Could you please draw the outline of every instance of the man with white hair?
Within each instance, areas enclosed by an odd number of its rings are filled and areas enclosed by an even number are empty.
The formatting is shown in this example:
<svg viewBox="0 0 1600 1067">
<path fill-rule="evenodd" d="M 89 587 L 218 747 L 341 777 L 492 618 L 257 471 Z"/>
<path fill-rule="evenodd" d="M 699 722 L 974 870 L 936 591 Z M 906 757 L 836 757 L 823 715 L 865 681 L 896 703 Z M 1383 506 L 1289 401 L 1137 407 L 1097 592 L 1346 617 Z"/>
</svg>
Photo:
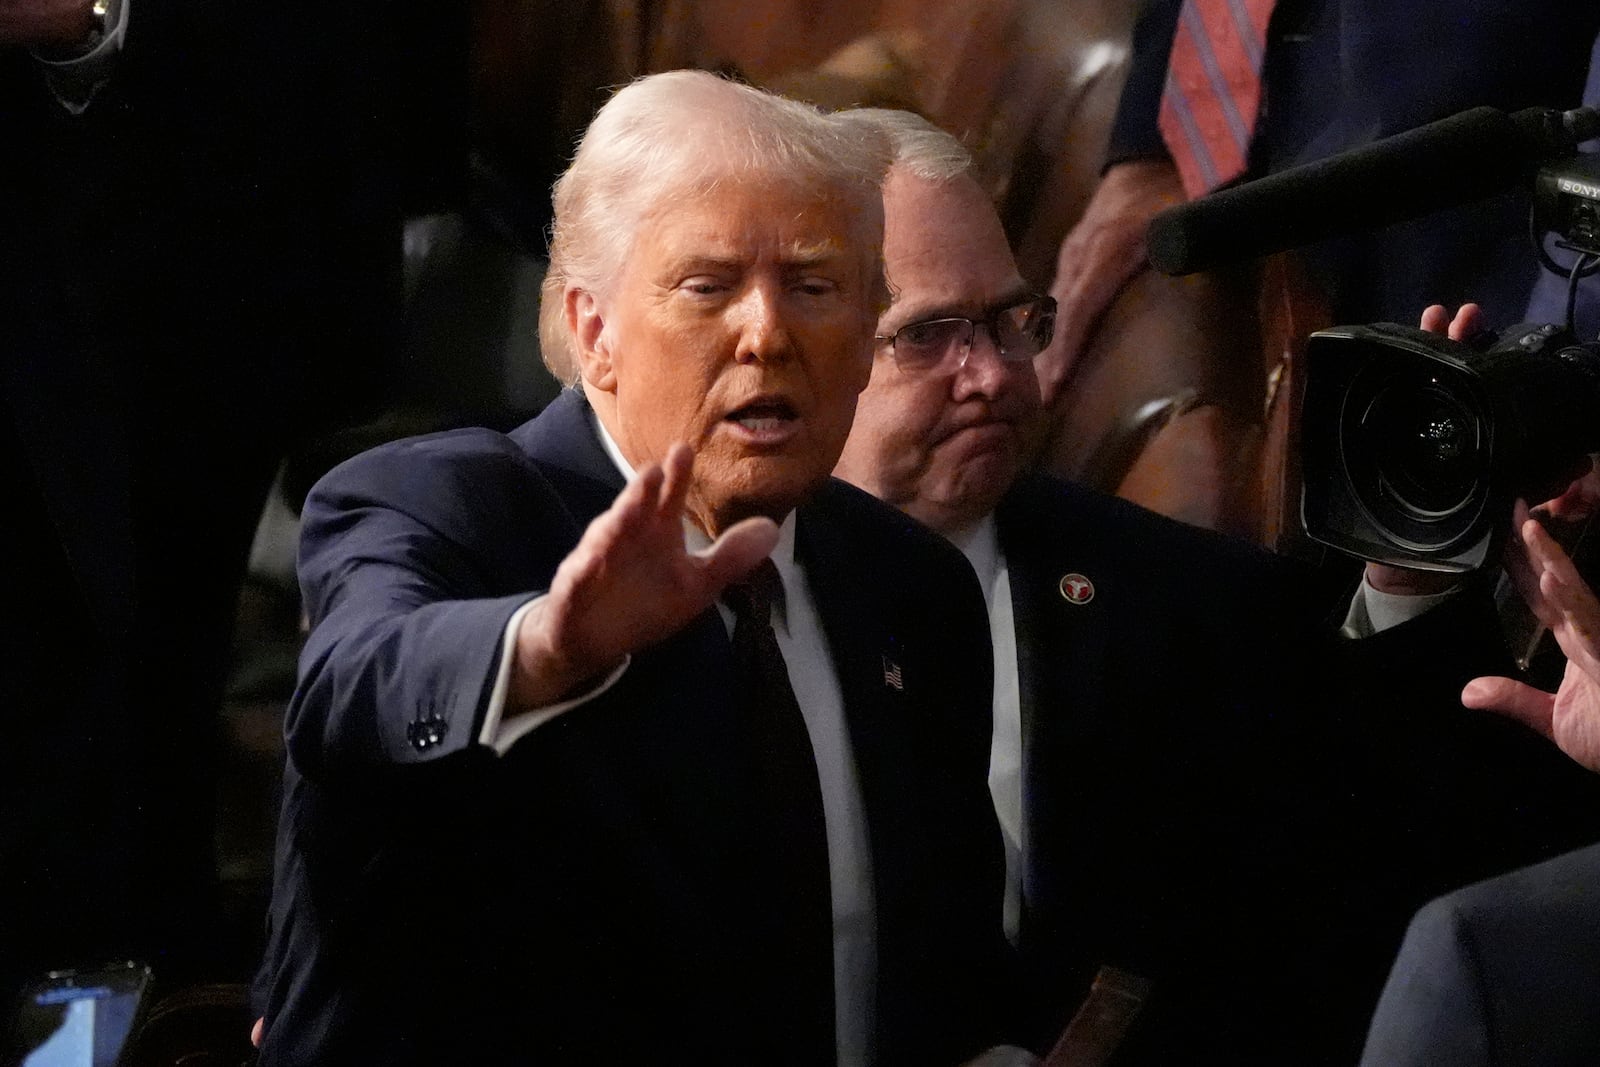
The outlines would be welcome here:
<svg viewBox="0 0 1600 1067">
<path fill-rule="evenodd" d="M 989 783 L 1007 846 L 1005 926 L 1027 963 L 1036 1045 L 1046 1047 L 1103 964 L 1152 980 L 1154 1001 L 1130 1032 L 1129 1062 L 1161 1062 L 1187 1048 L 1203 1063 L 1216 1047 L 1250 1048 L 1231 1040 L 1238 1018 L 1204 1019 L 1192 996 L 1202 966 L 1226 975 L 1232 958 L 1216 933 L 1241 930 L 1256 894 L 1241 864 L 1261 841 L 1243 841 L 1244 810 L 1262 779 L 1203 781 L 1258 720 L 1240 686 L 1200 681 L 1215 665 L 1249 656 L 1252 629 L 1234 630 L 1236 598 L 1268 597 L 1263 567 L 1248 549 L 1073 486 L 1023 473 L 1040 418 L 1039 385 L 1030 359 L 1049 342 L 1054 302 L 1030 290 L 1020 276 L 995 211 L 970 172 L 970 157 L 955 139 L 907 112 L 846 112 L 847 120 L 887 131 L 897 155 L 885 184 L 885 263 L 894 301 L 879 322 L 879 354 L 836 473 L 938 530 L 969 555 L 990 606 L 995 662 L 993 755 Z M 1205 571 L 1209 594 L 1186 605 L 1175 594 L 1191 566 Z M 1269 685 L 1270 662 L 1249 683 Z"/>
<path fill-rule="evenodd" d="M 1103 964 L 1149 978 L 1152 991 L 1115 1063 L 1349 1063 L 1400 925 L 1427 893 L 1407 883 L 1413 875 L 1447 886 L 1463 869 L 1489 871 L 1573 844 L 1595 820 L 1562 816 L 1570 769 L 1500 721 L 1449 706 L 1473 670 L 1494 662 L 1469 611 L 1437 610 L 1373 637 L 1339 644 L 1296 568 L 1255 548 L 1054 479 L 1025 473 L 1041 405 L 1033 359 L 1050 341 L 1053 304 L 1021 279 L 999 221 L 958 141 L 911 114 L 865 110 L 844 117 L 891 136 L 896 156 L 885 184 L 885 268 L 895 300 L 879 321 L 876 361 L 836 473 L 938 530 L 968 555 L 988 599 L 995 656 L 993 755 L 989 782 L 1007 846 L 1006 929 L 1025 959 L 1039 1047 L 1050 1042 Z M 1416 614 L 1435 600 L 1362 591 L 1353 628 L 1372 636 L 1371 616 Z M 1371 682 L 1372 701 L 1333 697 L 1344 669 Z M 1518 833 L 1518 819 L 1548 819 L 1538 835 Z M 1372 576 L 1387 587 L 1400 577 L 1385 570 Z M 1442 331 L 1441 308 L 1427 321 Z"/>
<path fill-rule="evenodd" d="M 299 568 L 313 627 L 286 727 L 288 764 L 264 991 L 263 1063 L 465 1063 L 954 1064 L 993 1045 L 1004 991 L 1000 848 L 984 786 L 989 730 L 989 643 L 976 582 L 956 551 L 865 494 L 829 479 L 871 365 L 871 336 L 883 301 L 880 180 L 887 161 L 882 136 L 705 73 L 677 72 L 637 81 L 602 107 L 558 187 L 542 330 L 557 373 L 577 385 L 510 436 L 475 429 L 404 441 L 361 456 L 328 475 L 309 498 Z"/>
</svg>

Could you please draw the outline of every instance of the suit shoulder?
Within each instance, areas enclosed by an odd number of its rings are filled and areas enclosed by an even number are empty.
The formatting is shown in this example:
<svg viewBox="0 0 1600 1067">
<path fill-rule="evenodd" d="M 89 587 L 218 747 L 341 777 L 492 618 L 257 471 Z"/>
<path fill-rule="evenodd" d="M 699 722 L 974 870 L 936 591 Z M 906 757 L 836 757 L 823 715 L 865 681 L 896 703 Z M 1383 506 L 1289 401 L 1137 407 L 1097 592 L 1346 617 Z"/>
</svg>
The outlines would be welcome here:
<svg viewBox="0 0 1600 1067">
<path fill-rule="evenodd" d="M 1447 914 L 1452 922 L 1518 934 L 1517 940 L 1522 943 L 1554 924 L 1575 930 L 1580 924 L 1564 925 L 1563 915 L 1596 929 L 1595 939 L 1600 940 L 1600 845 L 1594 845 L 1458 889 L 1428 904 L 1418 915 L 1419 922 L 1430 911 L 1429 921 L 1438 922 Z"/>
<path fill-rule="evenodd" d="M 971 570 L 963 554 L 941 535 L 897 509 L 855 486 L 837 479 L 830 479 L 814 500 L 813 510 L 850 540 L 853 550 L 866 566 L 886 566 L 894 570 L 921 568 Z"/>
<path fill-rule="evenodd" d="M 335 467 L 314 486 L 305 503 L 300 556 L 302 574 L 320 569 L 317 560 L 338 568 L 345 557 L 405 557 L 429 545 L 429 552 L 445 547 L 497 568 L 518 551 L 527 554 L 534 543 L 551 552 L 563 552 L 575 543 L 592 510 L 604 510 L 606 493 L 596 489 L 593 502 L 581 496 L 566 474 L 540 465 L 506 435 L 476 427 L 398 440 L 363 453 Z"/>
<path fill-rule="evenodd" d="M 485 428 L 465 428 L 399 439 L 362 452 L 333 468 L 314 485 L 308 501 L 329 502 L 349 496 L 390 495 L 402 498 L 419 489 L 431 497 L 452 484 L 469 481 L 487 488 L 500 481 L 526 479 L 537 474 L 533 461 L 505 435 Z"/>
<path fill-rule="evenodd" d="M 1160 570 L 1176 565 L 1190 567 L 1203 562 L 1214 567 L 1221 564 L 1235 571 L 1286 574 L 1297 569 L 1293 563 L 1241 538 L 1178 521 L 1131 502 L 1058 478 L 1036 473 L 1020 479 L 999 506 L 1000 521 L 1008 539 L 1049 543 L 1080 541 L 1106 548 Z M 1015 538 L 1019 527 L 1033 531 L 1033 537 Z"/>
<path fill-rule="evenodd" d="M 978 578 L 964 555 L 938 533 L 855 487 L 832 479 L 802 511 L 797 539 L 807 558 L 826 563 L 813 577 L 813 581 L 827 587 L 842 601 L 857 603 L 867 595 L 906 625 L 957 628 L 969 625 L 987 630 L 987 615 Z"/>
</svg>

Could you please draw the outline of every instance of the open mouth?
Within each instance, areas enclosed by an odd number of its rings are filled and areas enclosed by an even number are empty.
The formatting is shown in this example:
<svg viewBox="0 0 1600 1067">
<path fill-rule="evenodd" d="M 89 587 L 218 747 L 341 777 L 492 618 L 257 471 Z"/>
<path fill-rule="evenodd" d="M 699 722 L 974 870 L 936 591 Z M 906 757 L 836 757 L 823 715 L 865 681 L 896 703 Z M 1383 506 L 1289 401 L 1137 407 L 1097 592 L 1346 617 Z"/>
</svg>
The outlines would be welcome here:
<svg viewBox="0 0 1600 1067">
<path fill-rule="evenodd" d="M 797 418 L 797 413 L 789 402 L 778 400 L 763 400 L 738 408 L 725 418 L 752 433 L 761 434 L 779 431 Z"/>
</svg>

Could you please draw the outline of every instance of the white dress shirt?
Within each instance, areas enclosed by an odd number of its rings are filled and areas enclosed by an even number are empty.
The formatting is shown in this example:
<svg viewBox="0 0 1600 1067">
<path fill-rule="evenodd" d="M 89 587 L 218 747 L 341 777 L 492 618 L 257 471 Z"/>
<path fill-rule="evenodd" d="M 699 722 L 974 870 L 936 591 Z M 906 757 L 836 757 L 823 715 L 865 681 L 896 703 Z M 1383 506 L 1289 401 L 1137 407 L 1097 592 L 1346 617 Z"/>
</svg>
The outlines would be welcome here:
<svg viewBox="0 0 1600 1067">
<path fill-rule="evenodd" d="M 1004 930 L 1011 943 L 1016 944 L 1020 927 L 1022 856 L 1027 838 L 1023 800 L 1023 750 L 1016 634 L 1008 569 L 999 545 L 995 520 L 992 512 L 973 528 L 950 534 L 949 539 L 962 551 L 977 573 L 988 609 L 994 658 L 993 727 L 988 785 L 1002 833 L 1005 857 Z"/>
<path fill-rule="evenodd" d="M 1354 595 L 1340 632 L 1346 638 L 1359 639 L 1371 636 L 1421 616 L 1455 595 L 1462 587 L 1458 586 L 1439 593 L 1418 595 L 1386 593 L 1373 587 L 1364 576 Z"/>
</svg>

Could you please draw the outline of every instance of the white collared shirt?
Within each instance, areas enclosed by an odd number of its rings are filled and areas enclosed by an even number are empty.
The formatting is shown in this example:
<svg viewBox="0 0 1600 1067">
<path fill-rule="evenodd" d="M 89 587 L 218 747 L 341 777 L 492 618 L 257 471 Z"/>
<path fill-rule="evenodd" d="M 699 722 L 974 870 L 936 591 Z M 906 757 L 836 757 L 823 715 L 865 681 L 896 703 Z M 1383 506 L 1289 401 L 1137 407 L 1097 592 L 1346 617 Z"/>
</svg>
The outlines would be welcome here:
<svg viewBox="0 0 1600 1067">
<path fill-rule="evenodd" d="M 1354 594 L 1340 633 L 1346 638 L 1359 639 L 1372 636 L 1417 618 L 1448 600 L 1461 590 L 1460 586 L 1432 594 L 1397 594 L 1384 592 L 1373 587 L 1364 575 Z"/>
<path fill-rule="evenodd" d="M 1016 634 L 1008 567 L 999 544 L 995 519 L 992 512 L 970 529 L 949 534 L 947 538 L 963 552 L 977 574 L 988 610 L 994 658 L 993 726 L 988 784 L 1003 837 L 1005 860 L 1004 930 L 1009 940 L 1016 945 L 1020 926 L 1023 848 L 1027 839 L 1023 801 L 1022 732 Z"/>
</svg>

